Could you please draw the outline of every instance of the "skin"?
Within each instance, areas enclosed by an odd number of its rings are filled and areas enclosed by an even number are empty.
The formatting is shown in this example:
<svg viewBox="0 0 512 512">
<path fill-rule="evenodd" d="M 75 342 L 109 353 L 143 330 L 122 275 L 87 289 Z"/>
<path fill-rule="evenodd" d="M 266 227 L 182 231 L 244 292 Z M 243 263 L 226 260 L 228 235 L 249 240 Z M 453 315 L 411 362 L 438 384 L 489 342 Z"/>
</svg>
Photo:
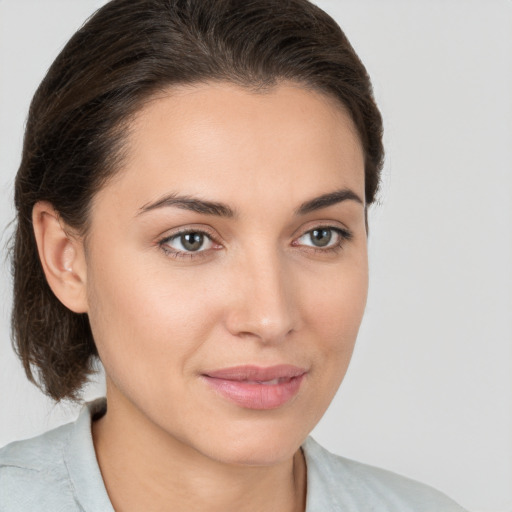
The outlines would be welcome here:
<svg viewBox="0 0 512 512">
<path fill-rule="evenodd" d="M 347 370 L 366 302 L 368 274 L 364 195 L 364 156 L 351 118 L 333 99 L 291 83 L 283 83 L 262 94 L 223 82 L 172 88 L 146 104 L 131 125 L 123 169 L 94 197 L 87 243 L 67 235 L 50 205 L 39 203 L 33 213 L 41 258 L 50 284 L 63 303 L 75 311 L 87 311 L 107 379 L 108 413 L 92 425 L 95 448 L 107 490 L 116 510 L 226 511 L 304 511 L 306 490 L 305 463 L 299 447 L 327 409 Z M 270 410 L 255 410 L 239 406 L 214 391 L 201 376 L 209 371 L 247 364 L 262 366 L 292 364 L 307 370 L 297 394 L 287 404 Z M 222 203 L 235 213 L 231 217 L 195 212 L 178 205 L 154 205 L 171 193 Z M 352 192 L 354 198 L 298 214 L 300 206 L 316 197 L 342 190 Z M 176 232 L 183 230 L 208 233 L 199 251 L 185 251 Z M 314 228 L 325 228 L 332 238 L 327 247 L 316 247 L 310 233 Z M 348 240 L 338 233 L 350 233 Z"/>
</svg>

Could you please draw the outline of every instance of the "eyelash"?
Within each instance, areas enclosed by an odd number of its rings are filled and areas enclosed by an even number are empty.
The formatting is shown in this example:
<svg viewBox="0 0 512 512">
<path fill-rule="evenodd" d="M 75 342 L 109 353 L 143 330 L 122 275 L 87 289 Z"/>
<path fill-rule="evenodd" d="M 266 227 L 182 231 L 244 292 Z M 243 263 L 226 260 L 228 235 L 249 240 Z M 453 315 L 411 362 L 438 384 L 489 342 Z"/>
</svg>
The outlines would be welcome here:
<svg viewBox="0 0 512 512">
<path fill-rule="evenodd" d="M 318 225 L 306 231 L 292 242 L 292 246 L 297 247 L 301 247 L 306 251 L 318 254 L 332 254 L 337 253 L 342 249 L 346 242 L 350 241 L 353 237 L 352 233 L 348 230 L 333 226 L 325 225 Z M 165 254 L 176 259 L 187 259 L 191 260 L 206 257 L 211 250 L 216 250 L 215 248 L 195 251 L 182 251 L 169 248 L 169 242 L 179 239 L 182 235 L 195 234 L 201 235 L 208 239 L 212 244 L 220 246 L 209 232 L 202 229 L 185 229 L 165 237 L 158 241 L 157 244 Z M 322 248 L 317 246 L 297 244 L 297 240 L 307 235 L 319 230 L 329 230 L 337 235 L 338 239 L 335 244 Z"/>
</svg>

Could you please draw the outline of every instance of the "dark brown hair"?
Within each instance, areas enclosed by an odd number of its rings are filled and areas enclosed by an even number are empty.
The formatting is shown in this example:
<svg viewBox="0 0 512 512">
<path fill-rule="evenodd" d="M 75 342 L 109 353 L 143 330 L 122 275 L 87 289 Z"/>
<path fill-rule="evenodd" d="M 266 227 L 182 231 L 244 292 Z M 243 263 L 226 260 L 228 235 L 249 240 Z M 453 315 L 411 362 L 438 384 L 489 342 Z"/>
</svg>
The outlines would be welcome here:
<svg viewBox="0 0 512 512">
<path fill-rule="evenodd" d="M 15 185 L 17 223 L 13 246 L 14 303 L 12 317 L 14 345 L 29 378 L 53 399 L 77 398 L 92 369 L 97 354 L 87 315 L 73 313 L 60 303 L 47 284 L 38 256 L 31 217 L 35 203 L 42 200 L 50 202 L 66 225 L 85 236 L 91 198 L 119 168 L 128 122 L 146 100 L 160 90 L 173 85 L 212 81 L 227 81 L 255 90 L 270 88 L 281 80 L 295 81 L 338 99 L 351 115 L 360 136 L 365 156 L 365 189 L 367 205 L 373 203 L 378 186 L 383 157 L 381 116 L 375 104 L 367 72 L 336 22 L 320 9 L 306 0 L 113 0 L 97 11 L 71 39 L 54 62 L 35 94 L 30 107 L 21 162 Z"/>
</svg>

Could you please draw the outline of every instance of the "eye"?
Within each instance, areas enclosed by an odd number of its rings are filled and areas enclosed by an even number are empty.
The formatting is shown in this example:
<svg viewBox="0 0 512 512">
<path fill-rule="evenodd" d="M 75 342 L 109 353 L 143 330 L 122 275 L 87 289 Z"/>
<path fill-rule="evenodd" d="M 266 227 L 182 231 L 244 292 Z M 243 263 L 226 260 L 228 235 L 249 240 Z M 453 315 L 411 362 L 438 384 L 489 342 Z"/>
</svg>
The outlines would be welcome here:
<svg viewBox="0 0 512 512">
<path fill-rule="evenodd" d="M 213 248 L 214 244 L 209 235 L 200 231 L 185 231 L 164 239 L 160 243 L 163 249 L 170 253 L 178 255 L 181 253 L 196 253 L 206 251 Z"/>
<path fill-rule="evenodd" d="M 341 247 L 344 241 L 351 239 L 351 234 L 347 231 L 340 228 L 328 227 L 317 227 L 306 232 L 295 241 L 294 245 L 300 245 L 310 247 L 321 250 L 337 249 Z"/>
</svg>

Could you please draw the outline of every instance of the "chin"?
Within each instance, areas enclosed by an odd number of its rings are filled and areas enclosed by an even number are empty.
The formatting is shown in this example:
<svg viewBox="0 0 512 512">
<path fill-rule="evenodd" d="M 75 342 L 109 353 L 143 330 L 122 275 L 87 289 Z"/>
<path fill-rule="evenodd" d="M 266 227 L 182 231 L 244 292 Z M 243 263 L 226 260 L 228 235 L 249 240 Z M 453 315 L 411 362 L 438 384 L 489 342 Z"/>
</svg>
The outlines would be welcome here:
<svg viewBox="0 0 512 512">
<path fill-rule="evenodd" d="M 255 466 L 270 466 L 277 465 L 291 459 L 309 434 L 301 430 L 293 431 L 289 426 L 275 425 L 263 425 L 259 422 L 254 422 L 245 428 L 235 429 L 226 429 L 220 437 L 215 436 L 213 444 L 211 437 L 208 441 L 208 447 L 204 452 L 212 459 L 232 465 Z"/>
</svg>

